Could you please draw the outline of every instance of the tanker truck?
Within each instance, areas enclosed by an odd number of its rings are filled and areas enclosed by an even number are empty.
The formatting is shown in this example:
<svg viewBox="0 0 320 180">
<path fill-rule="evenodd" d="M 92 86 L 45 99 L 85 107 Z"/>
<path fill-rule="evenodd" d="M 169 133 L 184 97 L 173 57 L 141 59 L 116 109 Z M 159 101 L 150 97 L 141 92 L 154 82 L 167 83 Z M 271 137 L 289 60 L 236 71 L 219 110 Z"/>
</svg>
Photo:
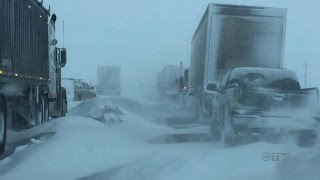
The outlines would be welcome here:
<svg viewBox="0 0 320 180">
<path fill-rule="evenodd" d="M 61 87 L 61 69 L 65 66 L 67 59 L 67 53 L 66 49 L 57 47 L 58 42 L 55 37 L 57 16 L 44 7 L 38 0 L 1 0 L 0 3 L 0 155 L 4 151 L 7 135 L 7 130 L 19 131 L 28 128 L 47 122 L 50 116 L 54 118 L 66 116 L 67 110 L 67 101 L 65 88 Z"/>
</svg>

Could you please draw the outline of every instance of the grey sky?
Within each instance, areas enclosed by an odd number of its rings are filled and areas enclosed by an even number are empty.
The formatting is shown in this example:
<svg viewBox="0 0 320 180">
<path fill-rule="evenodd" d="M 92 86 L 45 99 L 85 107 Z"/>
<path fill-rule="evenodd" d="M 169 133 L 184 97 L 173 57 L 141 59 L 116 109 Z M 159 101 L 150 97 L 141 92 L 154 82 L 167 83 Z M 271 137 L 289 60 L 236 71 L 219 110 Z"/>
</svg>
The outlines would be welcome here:
<svg viewBox="0 0 320 180">
<path fill-rule="evenodd" d="M 123 81 L 127 94 L 136 93 L 142 89 L 148 90 L 156 71 L 160 71 L 164 64 L 178 64 L 180 60 L 185 64 L 189 64 L 191 38 L 208 4 L 213 2 L 280 7 L 288 7 L 288 14 L 285 59 L 286 67 L 296 70 L 303 84 L 304 62 L 308 59 L 309 67 L 309 85 L 320 85 L 318 79 L 320 63 L 315 57 L 319 57 L 320 37 L 320 22 L 318 10 L 320 3 L 316 1 L 266 0 L 230 0 L 226 1 L 192 0 L 160 0 L 156 1 L 148 0 L 92 0 L 88 1 L 82 0 L 75 1 L 67 0 L 46 0 L 52 7 L 52 11 L 57 13 L 59 22 L 59 41 L 62 46 L 61 34 L 62 30 L 61 22 L 65 19 L 65 45 L 68 49 L 69 61 L 63 73 L 64 77 L 73 77 L 82 78 L 92 83 L 96 83 L 96 69 L 98 65 L 121 65 L 123 72 Z"/>
</svg>

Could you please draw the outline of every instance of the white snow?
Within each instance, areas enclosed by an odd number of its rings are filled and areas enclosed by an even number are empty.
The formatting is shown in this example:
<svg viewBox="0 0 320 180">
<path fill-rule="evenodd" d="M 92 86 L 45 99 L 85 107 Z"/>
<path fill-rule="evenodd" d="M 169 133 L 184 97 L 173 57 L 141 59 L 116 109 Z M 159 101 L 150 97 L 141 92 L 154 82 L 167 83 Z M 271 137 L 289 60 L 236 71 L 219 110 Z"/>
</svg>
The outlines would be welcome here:
<svg viewBox="0 0 320 180">
<path fill-rule="evenodd" d="M 0 179 L 8 180 L 31 179 L 35 180 L 48 179 L 75 179 L 87 177 L 87 179 L 142 180 L 140 179 L 174 180 L 181 179 L 186 180 L 191 179 L 248 180 L 259 179 L 263 180 L 292 178 L 289 168 L 300 167 L 302 162 L 311 168 L 308 172 L 314 177 L 320 175 L 313 167 L 320 165 L 319 161 L 312 160 L 315 158 L 319 159 L 319 146 L 307 149 L 302 149 L 291 143 L 280 144 L 256 143 L 234 147 L 225 147 L 222 143 L 206 142 L 174 143 L 153 143 L 148 140 L 166 135 L 190 133 L 199 134 L 209 132 L 209 127 L 204 125 L 183 129 L 175 129 L 159 124 L 153 123 L 151 114 L 161 117 L 162 114 L 146 113 L 141 116 L 140 112 L 145 112 L 143 108 L 151 109 L 155 107 L 145 106 L 129 99 L 119 98 L 98 98 L 80 103 L 71 110 L 69 116 L 53 120 L 35 128 L 21 132 L 10 132 L 9 142 L 14 142 L 26 138 L 31 138 L 30 143 L 16 148 L 14 154 L 0 161 Z M 124 113 L 123 122 L 109 125 L 87 117 L 90 112 L 103 105 L 118 106 Z M 288 153 L 288 159 L 281 161 L 264 161 L 261 156 L 265 153 Z M 56 133 L 49 137 L 37 139 L 33 136 L 47 132 Z M 161 108 L 155 106 L 157 110 Z"/>
</svg>

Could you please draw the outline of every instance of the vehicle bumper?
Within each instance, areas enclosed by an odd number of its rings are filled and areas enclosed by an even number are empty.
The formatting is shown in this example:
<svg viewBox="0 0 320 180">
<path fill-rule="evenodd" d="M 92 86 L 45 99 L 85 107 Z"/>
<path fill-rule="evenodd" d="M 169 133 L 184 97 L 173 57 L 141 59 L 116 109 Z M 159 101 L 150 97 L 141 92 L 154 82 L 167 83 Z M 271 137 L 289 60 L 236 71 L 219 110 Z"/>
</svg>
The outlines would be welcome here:
<svg viewBox="0 0 320 180">
<path fill-rule="evenodd" d="M 250 128 L 274 128 L 289 129 L 293 130 L 308 129 L 318 129 L 319 127 L 319 121 L 314 118 L 310 113 L 304 114 L 291 115 L 267 114 L 262 113 L 258 114 L 253 114 L 248 113 L 244 114 L 234 114 L 232 117 L 231 121 L 234 126 L 238 126 Z"/>
</svg>

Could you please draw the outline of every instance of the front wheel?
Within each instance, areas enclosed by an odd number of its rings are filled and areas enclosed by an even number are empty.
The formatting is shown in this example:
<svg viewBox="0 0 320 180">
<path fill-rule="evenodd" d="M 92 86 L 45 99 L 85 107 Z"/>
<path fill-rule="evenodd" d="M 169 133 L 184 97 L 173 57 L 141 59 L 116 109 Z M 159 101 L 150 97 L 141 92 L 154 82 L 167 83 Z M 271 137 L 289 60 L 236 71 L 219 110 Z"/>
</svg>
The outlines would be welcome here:
<svg viewBox="0 0 320 180">
<path fill-rule="evenodd" d="M 34 106 L 35 104 L 35 123 L 36 125 L 40 125 L 40 124 L 44 123 L 44 110 L 43 99 L 44 99 L 42 95 L 40 96 L 39 97 L 39 103 L 35 103 Z"/>
<path fill-rule="evenodd" d="M 49 121 L 49 101 L 48 96 L 46 93 L 43 97 L 42 99 L 41 97 L 42 102 L 43 112 L 43 121 L 45 122 Z"/>
<path fill-rule="evenodd" d="M 7 129 L 6 114 L 6 104 L 4 99 L 2 97 L 0 104 L 1 102 L 0 106 L 1 104 L 0 113 L 0 155 L 4 152 L 5 148 L 6 140 Z"/>
</svg>

